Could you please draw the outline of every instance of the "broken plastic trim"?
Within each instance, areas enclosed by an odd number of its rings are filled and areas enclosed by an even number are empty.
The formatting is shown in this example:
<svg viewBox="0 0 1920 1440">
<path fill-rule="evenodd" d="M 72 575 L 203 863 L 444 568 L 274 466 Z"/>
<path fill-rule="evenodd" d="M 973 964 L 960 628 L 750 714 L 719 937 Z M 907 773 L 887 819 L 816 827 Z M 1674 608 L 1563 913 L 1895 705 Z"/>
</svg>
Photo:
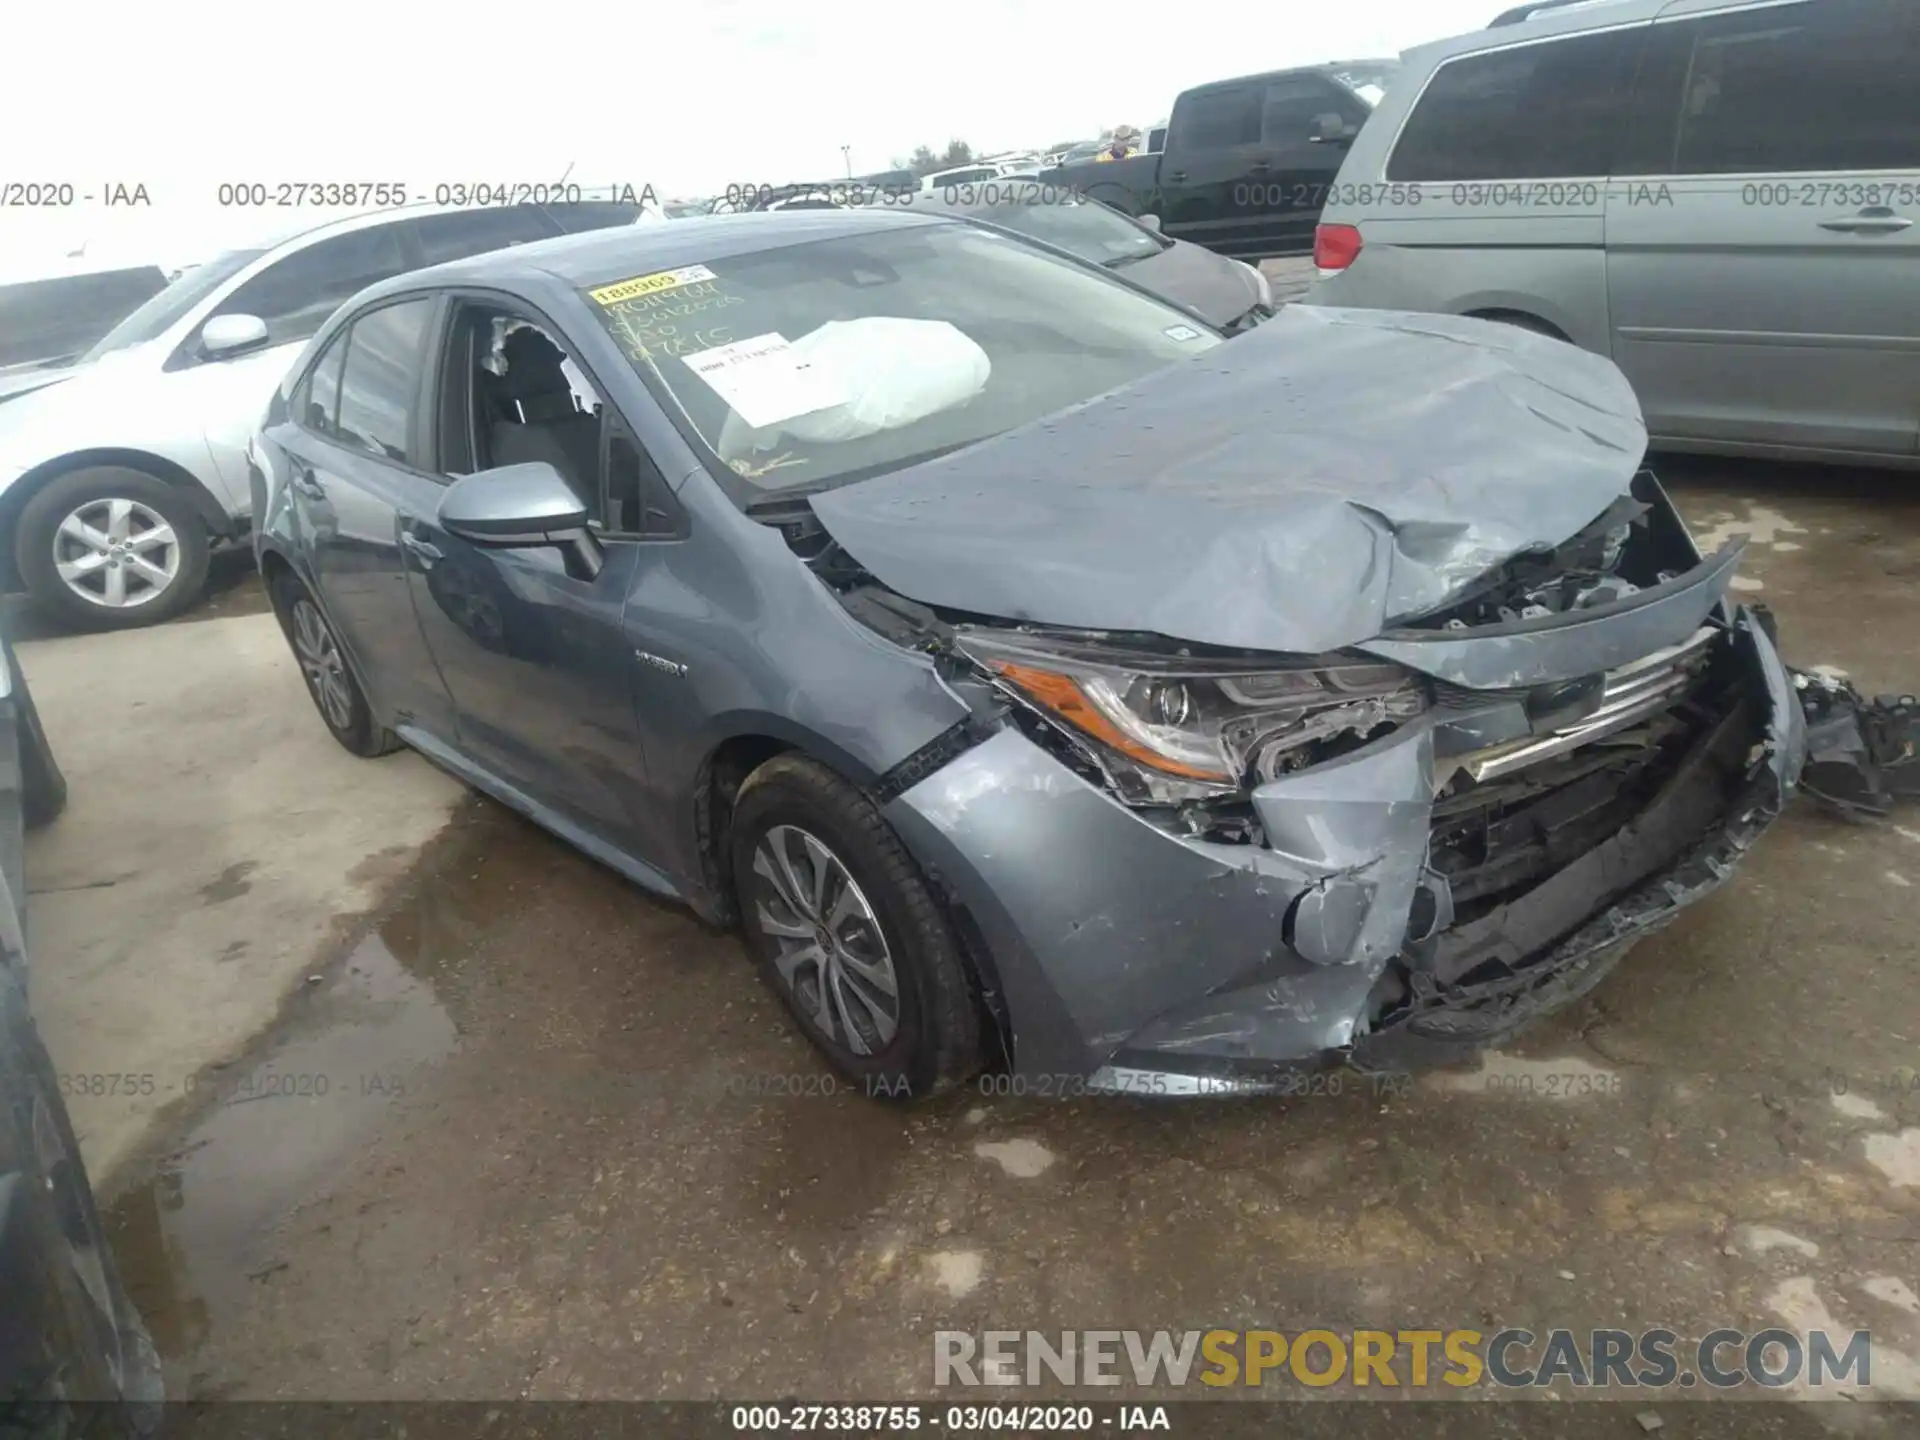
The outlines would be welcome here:
<svg viewBox="0 0 1920 1440">
<path fill-rule="evenodd" d="M 1880 695 L 1868 702 L 1849 682 L 1817 673 L 1793 670 L 1791 675 L 1806 718 L 1809 756 L 1800 776 L 1800 787 L 1808 796 L 1849 819 L 1885 816 L 1899 800 L 1920 800 L 1920 700 L 1913 695 Z"/>
<path fill-rule="evenodd" d="M 947 729 L 881 776 L 872 788 L 872 797 L 876 805 L 886 805 L 930 775 L 943 768 L 993 734 L 998 728 L 972 716 Z"/>
</svg>

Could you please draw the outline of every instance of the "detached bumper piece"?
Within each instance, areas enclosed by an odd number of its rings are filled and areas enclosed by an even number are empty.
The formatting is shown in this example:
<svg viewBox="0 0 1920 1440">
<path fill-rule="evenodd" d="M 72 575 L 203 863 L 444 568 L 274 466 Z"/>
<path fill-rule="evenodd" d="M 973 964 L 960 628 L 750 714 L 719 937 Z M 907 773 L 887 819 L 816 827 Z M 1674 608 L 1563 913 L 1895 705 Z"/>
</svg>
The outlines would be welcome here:
<svg viewBox="0 0 1920 1440">
<path fill-rule="evenodd" d="M 1852 819 L 1883 816 L 1899 801 L 1920 801 L 1920 699 L 1913 695 L 1879 695 L 1869 702 L 1847 682 L 1815 673 L 1794 671 L 1793 679 L 1806 719 L 1809 755 L 1799 783 L 1811 798 Z"/>
</svg>

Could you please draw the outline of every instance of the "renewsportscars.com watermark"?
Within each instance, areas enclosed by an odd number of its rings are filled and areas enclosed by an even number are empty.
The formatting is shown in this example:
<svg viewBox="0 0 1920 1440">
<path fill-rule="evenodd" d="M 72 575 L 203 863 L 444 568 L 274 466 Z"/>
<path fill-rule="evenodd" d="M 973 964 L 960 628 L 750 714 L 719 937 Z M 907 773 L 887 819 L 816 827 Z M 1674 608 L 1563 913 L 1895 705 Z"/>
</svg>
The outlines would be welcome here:
<svg viewBox="0 0 1920 1440">
<path fill-rule="evenodd" d="M 1157 1331 L 937 1331 L 933 1339 L 934 1384 L 939 1387 L 1090 1386 L 1188 1387 L 1334 1386 L 1542 1388 L 1562 1382 L 1575 1388 L 1826 1387 L 1856 1391 L 1872 1386 L 1871 1332 L 1716 1329 L 1693 1341 L 1662 1327 L 1636 1333 L 1620 1330 L 1436 1329 L 1360 1329 Z"/>
</svg>

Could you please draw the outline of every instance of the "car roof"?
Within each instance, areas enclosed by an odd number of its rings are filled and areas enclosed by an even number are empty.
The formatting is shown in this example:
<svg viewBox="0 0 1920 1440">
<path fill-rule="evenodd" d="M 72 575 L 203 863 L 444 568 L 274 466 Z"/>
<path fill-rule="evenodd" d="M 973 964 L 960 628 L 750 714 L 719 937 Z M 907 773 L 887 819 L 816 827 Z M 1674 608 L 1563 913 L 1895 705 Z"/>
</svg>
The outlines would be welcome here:
<svg viewBox="0 0 1920 1440">
<path fill-rule="evenodd" d="M 1535 0 L 1535 12 L 1523 18 L 1509 19 L 1516 12 L 1512 9 L 1497 12 L 1490 20 L 1504 22 L 1418 46 L 1404 53 L 1401 60 L 1414 67 L 1459 55 L 1509 46 L 1534 40 L 1650 21 L 1672 9 L 1727 8 L 1743 0 L 1575 0 L 1541 9 L 1542 0 Z"/>
<path fill-rule="evenodd" d="M 264 253 L 299 247 L 336 235 L 380 225 L 469 210 L 473 207 L 427 203 L 362 210 L 314 223 L 300 224 L 270 232 L 248 244 L 231 248 L 258 251 Z"/>
<path fill-rule="evenodd" d="M 688 218 L 665 225 L 618 226 L 519 245 L 415 271 L 368 289 L 367 298 L 428 284 L 510 285 L 546 277 L 576 288 L 803 243 L 875 231 L 956 222 L 944 216 L 901 209 L 864 207 L 851 209 L 781 210 Z"/>
<path fill-rule="evenodd" d="M 1614 12 L 1623 10 L 1656 13 L 1670 0 L 1532 0 L 1532 4 L 1521 4 L 1500 12 L 1490 20 L 1487 30 L 1504 30 L 1535 23 L 1546 18 L 1575 18 L 1602 25 L 1611 23 L 1619 17 Z"/>
</svg>

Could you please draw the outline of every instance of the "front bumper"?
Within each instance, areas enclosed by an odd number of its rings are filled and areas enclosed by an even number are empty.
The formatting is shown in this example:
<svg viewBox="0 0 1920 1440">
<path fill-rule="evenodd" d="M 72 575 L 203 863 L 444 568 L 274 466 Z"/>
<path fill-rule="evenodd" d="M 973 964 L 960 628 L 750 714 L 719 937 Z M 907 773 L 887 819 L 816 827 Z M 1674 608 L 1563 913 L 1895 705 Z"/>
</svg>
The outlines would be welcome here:
<svg viewBox="0 0 1920 1440">
<path fill-rule="evenodd" d="M 1218 844 L 1182 837 L 1119 804 L 1014 729 L 1002 730 L 891 801 L 887 816 L 963 914 L 995 1006 L 1006 1022 L 1015 1077 L 1074 1077 L 1087 1088 L 1169 1094 L 1286 1088 L 1304 1066 L 1345 1057 L 1370 1068 L 1406 1066 L 1500 1037 L 1585 993 L 1631 945 L 1721 883 L 1789 798 L 1806 757 L 1806 730 L 1792 681 L 1758 617 L 1720 602 L 1727 567 L 1705 562 L 1710 575 L 1676 633 L 1708 624 L 1725 712 L 1701 717 L 1682 758 L 1626 823 L 1517 894 L 1457 916 L 1448 879 L 1434 868 L 1437 777 L 1513 735 L 1507 698 L 1460 696 L 1362 752 L 1262 787 L 1253 795 L 1266 845 Z M 1645 628 L 1645 612 L 1621 622 Z"/>
</svg>

